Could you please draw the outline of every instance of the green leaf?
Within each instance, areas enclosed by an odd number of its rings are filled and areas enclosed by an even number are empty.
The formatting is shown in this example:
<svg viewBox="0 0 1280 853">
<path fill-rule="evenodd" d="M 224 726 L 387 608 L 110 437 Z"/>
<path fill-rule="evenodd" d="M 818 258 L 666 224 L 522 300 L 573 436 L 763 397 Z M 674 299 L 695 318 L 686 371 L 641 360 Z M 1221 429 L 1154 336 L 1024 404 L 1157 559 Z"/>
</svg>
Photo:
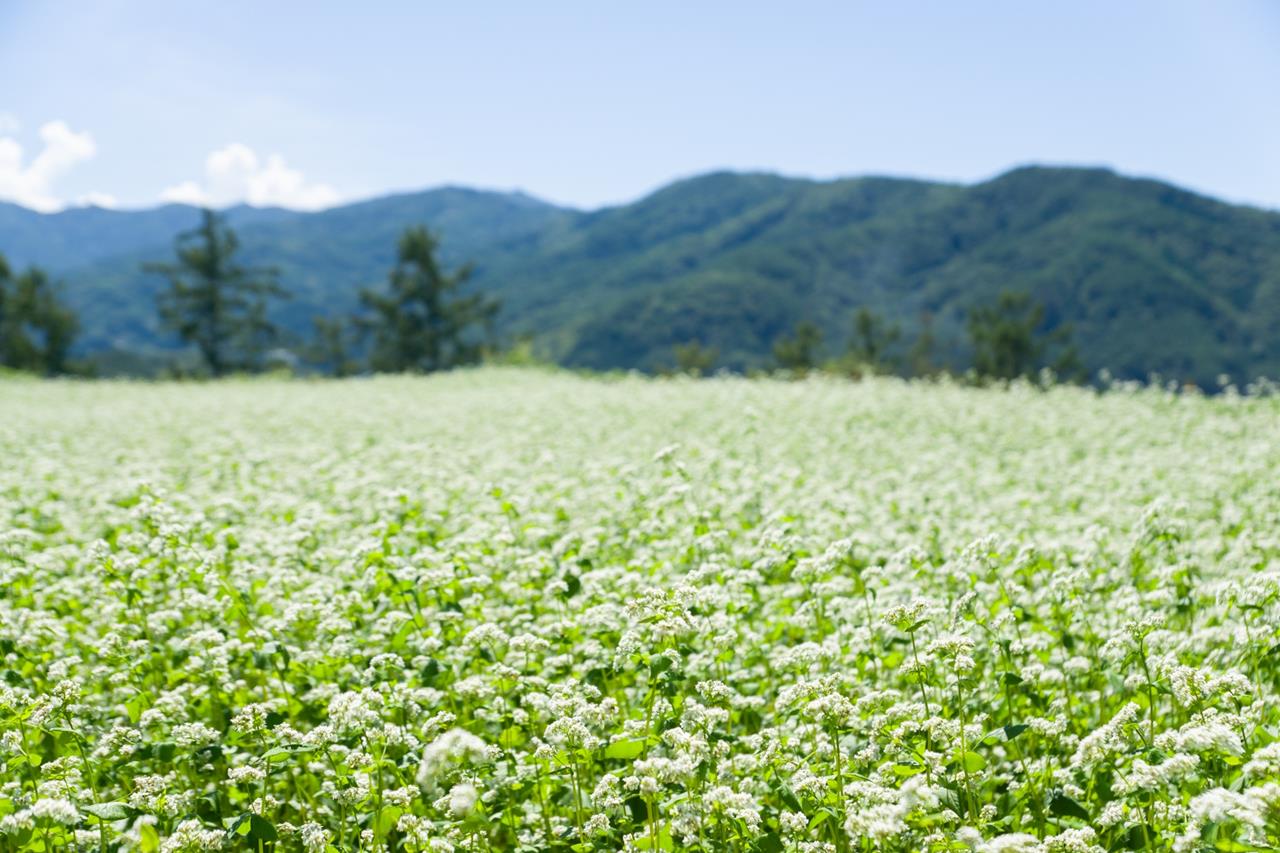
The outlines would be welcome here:
<svg viewBox="0 0 1280 853">
<path fill-rule="evenodd" d="M 620 740 L 610 744 L 605 750 L 604 757 L 610 759 L 633 760 L 644 751 L 645 743 L 643 739 Z"/>
<path fill-rule="evenodd" d="M 521 727 L 513 725 L 504 730 L 499 736 L 498 741 L 501 746 L 507 750 L 513 750 L 528 741 L 524 731 Z"/>
<path fill-rule="evenodd" d="M 644 799 L 638 795 L 634 795 L 625 800 L 625 805 L 629 811 L 633 822 L 639 824 L 646 822 L 649 818 L 649 810 L 648 805 Z"/>
<path fill-rule="evenodd" d="M 125 802 L 115 802 L 98 803 L 81 806 L 80 810 L 103 821 L 114 821 L 126 819 L 139 813 Z"/>
<path fill-rule="evenodd" d="M 1275 851 L 1274 847 L 1261 847 L 1252 845 L 1232 839 L 1227 839 L 1218 839 L 1214 844 L 1214 849 L 1226 853 L 1260 853 L 1263 851 Z"/>
<path fill-rule="evenodd" d="M 436 659 L 432 658 L 427 661 L 423 666 L 421 672 L 421 681 L 424 686 L 432 686 L 435 682 L 441 670 L 440 664 Z"/>
<path fill-rule="evenodd" d="M 1111 851 L 1126 850 L 1140 850 L 1145 849 L 1149 842 L 1159 837 L 1153 828 L 1136 825 L 1128 827 L 1130 828 L 1111 845 Z"/>
<path fill-rule="evenodd" d="M 156 853 L 160 847 L 160 838 L 158 833 L 154 826 L 150 824 L 142 824 L 139 829 L 139 847 L 142 853 Z"/>
<path fill-rule="evenodd" d="M 150 757 L 162 762 L 171 762 L 174 758 L 177 752 L 177 747 L 176 743 L 170 742 L 160 742 L 145 746 L 143 751 L 148 751 Z"/>
<path fill-rule="evenodd" d="M 803 812 L 803 809 L 797 797 L 790 787 L 784 784 L 780 784 L 776 790 L 783 803 L 791 810 L 797 812 Z"/>
<path fill-rule="evenodd" d="M 770 831 L 763 835 L 757 842 L 756 849 L 759 853 L 783 853 L 785 848 L 779 836 L 776 832 Z"/>
<path fill-rule="evenodd" d="M 991 731 L 982 738 L 980 743 L 995 743 L 1001 740 L 1005 742 L 1011 741 L 1029 729 L 1029 726 L 1025 724 L 1011 724 Z"/>
<path fill-rule="evenodd" d="M 233 840 L 237 836 L 242 837 L 250 849 L 256 849 L 260 843 L 271 843 L 278 840 L 278 834 L 274 824 L 259 815 L 251 813 L 246 813 L 237 818 L 228 830 L 227 834 L 228 840 Z"/>
<path fill-rule="evenodd" d="M 960 763 L 963 769 L 969 773 L 975 773 L 984 769 L 987 765 L 986 760 L 978 753 L 971 751 L 967 751 L 960 757 Z"/>
<path fill-rule="evenodd" d="M 1091 821 L 1091 816 L 1080 803 L 1060 792 L 1055 792 L 1050 802 L 1050 811 L 1056 816 L 1077 818 L 1086 821 Z"/>
<path fill-rule="evenodd" d="M 312 745 L 304 744 L 288 744 L 269 749 L 263 754 L 262 758 L 268 762 L 279 760 L 283 760 L 289 756 L 314 751 L 316 747 Z"/>
<path fill-rule="evenodd" d="M 395 828 L 400 817 L 403 813 L 402 809 L 395 807 L 386 807 L 377 815 L 376 824 L 376 830 L 379 835 L 385 837 Z"/>
</svg>

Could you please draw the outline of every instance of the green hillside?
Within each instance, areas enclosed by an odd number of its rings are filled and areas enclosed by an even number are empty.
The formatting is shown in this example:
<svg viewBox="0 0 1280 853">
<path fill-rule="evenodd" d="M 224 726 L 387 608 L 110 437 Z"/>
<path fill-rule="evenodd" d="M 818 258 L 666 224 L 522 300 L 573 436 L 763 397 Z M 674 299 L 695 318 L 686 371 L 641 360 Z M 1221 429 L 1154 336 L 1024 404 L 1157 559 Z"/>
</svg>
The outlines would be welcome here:
<svg viewBox="0 0 1280 853">
<path fill-rule="evenodd" d="M 448 262 L 475 261 L 475 286 L 501 295 L 505 333 L 533 335 L 543 354 L 577 367 L 658 369 L 671 363 L 673 345 L 695 340 L 719 350 L 721 365 L 739 369 L 767 365 L 773 340 L 803 319 L 821 324 L 833 355 L 848 336 L 851 313 L 864 304 L 902 326 L 904 351 L 927 316 L 938 342 L 937 360 L 959 368 L 968 363 L 963 322 L 968 310 L 1006 290 L 1028 291 L 1047 306 L 1050 325 L 1070 323 L 1085 367 L 1140 379 L 1152 371 L 1209 385 L 1220 372 L 1241 379 L 1280 372 L 1280 214 L 1215 201 L 1159 182 L 1127 178 L 1102 169 L 1029 167 L 971 186 L 877 177 L 820 182 L 760 174 L 715 173 L 678 182 L 634 203 L 592 212 L 565 210 L 520 195 L 451 188 L 384 198 L 313 214 L 238 209 L 232 213 L 250 262 L 278 265 L 294 298 L 278 307 L 279 320 L 299 335 L 309 332 L 311 316 L 351 311 L 359 288 L 383 279 L 400 229 L 422 221 L 441 232 Z M 195 215 L 189 207 L 71 218 L 71 212 L 49 216 L 0 208 L 0 250 L 19 263 L 35 258 L 62 273 L 72 302 L 84 313 L 84 349 L 147 349 L 168 343 L 155 324 L 154 293 L 161 283 L 138 272 L 141 261 L 166 258 L 174 225 Z"/>
<path fill-rule="evenodd" d="M 91 207 L 72 208 L 53 214 L 43 214 L 12 203 L 0 202 L 0 249 L 12 266 L 35 264 L 57 271 L 71 269 L 113 257 L 169 243 L 177 232 L 194 227 L 199 219 L 197 210 L 186 205 L 170 204 L 142 211 L 124 211 Z M 277 208 L 256 208 L 240 205 L 225 211 L 226 218 L 236 228 L 294 219 L 306 215 Z"/>
<path fill-rule="evenodd" d="M 445 188 L 422 193 L 387 197 L 312 214 L 294 214 L 274 221 L 237 226 L 244 264 L 275 266 L 292 298 L 278 304 L 275 312 L 284 327 L 299 337 L 310 334 L 312 317 L 354 311 L 358 289 L 382 281 L 393 261 L 396 238 L 406 225 L 425 222 L 445 236 L 445 258 L 453 263 L 528 250 L 533 241 L 573 214 L 527 197 L 457 188 Z M 160 326 L 155 307 L 156 293 L 165 286 L 163 279 L 140 272 L 143 260 L 167 260 L 173 252 L 170 239 L 64 272 L 68 296 L 86 319 L 81 346 L 88 352 L 107 349 L 142 350 L 173 345 Z M 193 223 L 196 211 L 187 208 Z"/>
<path fill-rule="evenodd" d="M 617 273 L 596 284 L 615 293 L 611 309 L 583 319 L 565 356 L 570 363 L 598 366 L 656 366 L 668 357 L 673 344 L 693 339 L 718 348 L 732 366 L 759 364 L 770 340 L 802 318 L 822 324 L 829 339 L 842 341 L 848 333 L 850 313 L 863 304 L 902 324 L 906 342 L 917 333 L 922 316 L 930 316 L 944 362 L 965 365 L 964 318 L 970 307 L 992 300 L 1004 289 L 1029 292 L 1046 305 L 1051 324 L 1070 323 L 1088 369 L 1107 367 L 1121 376 L 1143 377 L 1150 371 L 1209 384 L 1222 371 L 1237 376 L 1280 375 L 1280 215 L 1221 203 L 1156 182 L 1124 178 L 1104 170 L 1026 168 L 969 188 L 873 179 L 791 185 L 788 190 L 728 218 L 699 251 L 685 256 L 686 269 L 624 281 Z M 653 205 L 652 216 L 662 217 L 661 193 L 637 206 Z M 670 259 L 679 252 L 651 248 L 647 255 Z"/>
</svg>

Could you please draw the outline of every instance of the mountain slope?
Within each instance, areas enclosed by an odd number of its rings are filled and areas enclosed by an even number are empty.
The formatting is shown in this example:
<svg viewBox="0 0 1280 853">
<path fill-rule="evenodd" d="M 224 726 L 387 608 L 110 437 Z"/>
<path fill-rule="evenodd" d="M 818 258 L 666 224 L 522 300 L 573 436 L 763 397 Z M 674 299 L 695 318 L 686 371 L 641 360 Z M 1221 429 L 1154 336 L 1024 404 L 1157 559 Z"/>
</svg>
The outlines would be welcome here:
<svg viewBox="0 0 1280 853">
<path fill-rule="evenodd" d="M 1088 369 L 1107 367 L 1122 376 L 1144 377 L 1151 371 L 1211 384 L 1217 374 L 1280 376 L 1280 302 L 1280 215 L 1219 203 L 1157 182 L 1126 179 L 1107 171 L 1027 168 L 972 187 L 921 186 L 905 200 L 886 191 L 903 192 L 903 183 L 869 179 L 810 185 L 762 232 L 708 264 L 634 290 L 578 328 L 564 360 L 589 366 L 657 366 L 670 359 L 671 346 L 691 339 L 718 348 L 725 362 L 738 367 L 762 364 L 771 340 L 803 318 L 818 321 L 832 341 L 844 341 L 853 311 L 864 304 L 903 325 L 905 342 L 918 334 L 922 316 L 931 316 L 941 361 L 958 367 L 967 363 L 964 318 L 970 308 L 994 299 L 1002 289 L 1027 291 L 1047 306 L 1050 324 L 1070 323 Z"/>
<path fill-rule="evenodd" d="M 446 262 L 475 261 L 474 286 L 502 297 L 504 332 L 533 335 L 542 353 L 568 364 L 598 368 L 659 368 L 671 363 L 673 345 L 696 340 L 719 351 L 721 364 L 733 368 L 764 366 L 775 339 L 805 318 L 821 324 L 834 354 L 849 334 L 851 313 L 864 304 L 903 326 L 899 356 L 929 318 L 939 363 L 963 368 L 968 360 L 963 321 L 968 311 L 1006 289 L 1029 292 L 1047 306 L 1050 326 L 1070 323 L 1085 366 L 1139 379 L 1152 371 L 1209 385 L 1220 372 L 1241 379 L 1280 372 L 1280 214 L 1225 204 L 1159 182 L 1122 177 L 1108 170 L 1028 167 L 970 186 L 876 177 L 819 182 L 761 174 L 712 173 L 672 184 L 634 203 L 587 213 L 555 207 L 524 196 L 453 188 L 389 197 L 312 214 L 242 208 L 231 212 L 249 263 L 277 265 L 294 297 L 276 308 L 277 317 L 299 336 L 308 334 L 312 316 L 353 311 L 358 289 L 384 280 L 400 230 L 421 221 L 441 232 Z M 169 257 L 172 233 L 195 219 L 194 209 L 170 207 L 136 213 L 82 211 L 46 216 L 0 206 L 0 249 L 20 265 L 31 257 L 62 271 L 70 298 L 84 316 L 86 350 L 170 346 L 155 322 L 154 297 L 163 282 L 139 273 L 140 261 Z"/>
<path fill-rule="evenodd" d="M 54 214 L 42 214 L 15 204 L 0 202 L 0 249 L 13 266 L 39 265 L 58 273 L 119 255 L 170 243 L 175 233 L 195 227 L 199 219 L 197 209 L 185 205 L 171 204 L 147 210 L 123 211 L 91 207 L 71 208 Z M 286 220 L 305 215 L 277 208 L 256 208 L 240 205 L 225 211 L 228 221 L 236 228 Z"/>
<path fill-rule="evenodd" d="M 502 194 L 459 188 L 444 188 L 421 193 L 391 196 L 311 214 L 297 214 L 238 227 L 242 262 L 251 266 L 271 266 L 278 269 L 291 298 L 276 305 L 274 314 L 287 330 L 302 338 L 311 333 L 311 318 L 349 312 L 356 308 L 359 288 L 380 283 L 394 261 L 396 239 L 406 226 L 425 222 L 442 236 L 444 257 L 449 263 L 517 251 L 574 213 L 516 194 Z M 160 327 L 155 308 L 156 294 L 166 286 L 162 277 L 141 273 L 142 262 L 172 258 L 172 237 L 145 248 L 113 256 L 65 273 L 68 297 L 86 320 L 80 346 L 88 352 L 106 349 L 143 350 L 174 343 Z"/>
</svg>

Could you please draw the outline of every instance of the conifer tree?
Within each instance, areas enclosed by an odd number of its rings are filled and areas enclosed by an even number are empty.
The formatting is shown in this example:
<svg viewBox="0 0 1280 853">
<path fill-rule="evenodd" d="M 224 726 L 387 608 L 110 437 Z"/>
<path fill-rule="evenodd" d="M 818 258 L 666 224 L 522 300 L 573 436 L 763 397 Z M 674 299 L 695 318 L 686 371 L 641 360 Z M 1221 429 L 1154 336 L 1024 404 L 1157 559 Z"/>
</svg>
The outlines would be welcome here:
<svg viewBox="0 0 1280 853">
<path fill-rule="evenodd" d="M 258 369 L 263 352 L 279 337 L 279 329 L 267 318 L 267 299 L 286 295 L 279 284 L 277 271 L 271 268 L 247 268 L 234 260 L 240 245 L 235 233 L 215 211 L 204 209 L 199 227 L 178 236 L 176 243 L 177 263 L 151 263 L 143 266 L 146 271 L 165 275 L 169 280 L 169 288 L 158 296 L 158 306 L 163 324 L 178 334 L 183 341 L 196 346 L 209 372 L 216 378 L 236 369 Z"/>
<path fill-rule="evenodd" d="M 79 327 L 78 318 L 61 300 L 54 283 L 42 269 L 33 266 L 15 278 L 4 258 L 0 255 L 0 363 L 8 367 L 51 375 L 69 372 L 68 357 L 70 348 Z"/>
<path fill-rule="evenodd" d="M 466 294 L 461 292 L 471 275 L 471 267 L 466 265 L 447 273 L 437 260 L 438 240 L 426 227 L 416 226 L 405 230 L 399 240 L 396 263 L 384 290 L 362 290 L 361 301 L 370 313 L 361 319 L 363 327 L 372 334 L 371 365 L 375 370 L 389 372 L 433 372 L 477 362 L 482 354 L 500 303 L 482 294 Z"/>
</svg>

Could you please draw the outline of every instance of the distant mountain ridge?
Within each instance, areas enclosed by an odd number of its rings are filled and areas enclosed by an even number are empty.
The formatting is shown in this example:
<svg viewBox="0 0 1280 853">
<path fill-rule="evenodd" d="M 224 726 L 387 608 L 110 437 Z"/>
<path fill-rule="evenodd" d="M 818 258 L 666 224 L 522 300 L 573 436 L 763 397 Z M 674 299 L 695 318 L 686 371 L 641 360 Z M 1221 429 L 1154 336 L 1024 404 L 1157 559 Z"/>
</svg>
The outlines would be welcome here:
<svg viewBox="0 0 1280 853">
<path fill-rule="evenodd" d="M 1211 385 L 1220 372 L 1238 379 L 1280 375 L 1280 213 L 1227 204 L 1156 181 L 1124 177 L 1104 169 L 1024 167 L 972 186 L 877 176 L 820 182 L 759 173 L 718 172 L 678 181 L 630 204 L 588 212 L 559 207 L 526 196 L 453 187 L 385 197 L 314 213 L 240 207 L 227 212 L 243 243 L 245 262 L 277 265 L 293 298 L 276 307 L 277 318 L 297 335 L 308 335 L 312 316 L 350 312 L 360 288 L 384 280 L 401 229 L 422 222 L 441 233 L 446 262 L 474 261 L 474 285 L 502 297 L 502 331 L 533 336 L 539 351 L 567 365 L 657 370 L 672 363 L 673 346 L 695 340 L 718 351 L 721 365 L 739 369 L 766 365 L 773 341 L 805 318 L 820 323 L 834 354 L 848 337 L 852 312 L 865 305 L 902 326 L 904 349 L 927 322 L 937 342 L 936 361 L 960 367 L 967 359 L 963 320 L 968 310 L 1007 289 L 1028 292 L 1047 306 L 1050 324 L 1070 324 L 1086 368 L 1139 379 L 1152 372 Z M 168 258 L 174 234 L 196 223 L 196 209 L 174 205 L 134 213 L 86 209 L 44 215 L 0 203 L 0 249 L 15 266 L 40 262 L 65 279 L 68 297 L 83 316 L 85 351 L 154 349 L 173 345 L 156 321 L 153 298 L 163 282 L 139 272 L 142 261 Z"/>
</svg>

